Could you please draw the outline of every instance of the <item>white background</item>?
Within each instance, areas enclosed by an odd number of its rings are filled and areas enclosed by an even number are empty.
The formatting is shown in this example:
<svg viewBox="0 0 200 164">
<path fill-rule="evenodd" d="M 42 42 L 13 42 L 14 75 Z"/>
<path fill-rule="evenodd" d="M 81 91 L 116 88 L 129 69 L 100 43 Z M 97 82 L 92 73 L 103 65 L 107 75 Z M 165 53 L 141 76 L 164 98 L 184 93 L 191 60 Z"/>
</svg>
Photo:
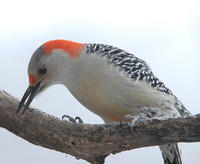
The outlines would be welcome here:
<svg viewBox="0 0 200 164">
<path fill-rule="evenodd" d="M 28 1 L 19 0 L 15 1 L 8 0 L 6 1 L 1 1 L 0 8 L 0 89 L 3 89 L 20 99 L 28 85 L 27 70 L 27 66 L 30 58 L 35 49 L 48 40 L 57 39 L 63 39 L 86 43 L 101 43 L 113 45 L 128 51 L 143 59 L 149 63 L 153 71 L 173 92 L 193 114 L 199 113 L 200 73 L 200 50 L 199 46 L 200 40 L 200 7 L 197 0 L 147 0 L 133 1 L 102 0 L 98 1 L 92 0 L 70 0 L 57 1 L 45 0 L 32 0 Z M 33 145 L 9 132 L 4 129 L 0 128 L 0 164 L 10 164 L 14 163 L 27 164 L 41 164 L 45 163 L 52 164 L 68 163 L 73 164 L 83 164 L 88 162 L 81 160 L 76 160 L 74 157 Z M 74 117 L 79 116 L 83 119 L 85 123 L 104 123 L 99 117 L 90 112 L 77 102 L 63 86 L 58 85 L 52 87 L 40 96 L 35 99 L 31 106 L 41 109 L 46 112 L 61 118 L 64 113 Z M 112 164 L 127 163 L 138 163 L 143 164 L 147 163 L 158 164 L 162 163 L 162 157 L 157 147 L 148 147 L 125 152 L 110 156 L 106 159 L 106 163 Z M 200 144 L 196 143 L 181 143 L 183 163 L 199 164 Z"/>
</svg>

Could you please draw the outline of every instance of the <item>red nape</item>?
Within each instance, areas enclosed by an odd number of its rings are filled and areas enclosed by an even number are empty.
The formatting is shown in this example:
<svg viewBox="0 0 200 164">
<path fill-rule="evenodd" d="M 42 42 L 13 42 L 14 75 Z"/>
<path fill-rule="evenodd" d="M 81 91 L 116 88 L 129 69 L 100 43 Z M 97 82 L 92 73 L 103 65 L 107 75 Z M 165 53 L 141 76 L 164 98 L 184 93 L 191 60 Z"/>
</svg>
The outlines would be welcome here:
<svg viewBox="0 0 200 164">
<path fill-rule="evenodd" d="M 63 40 L 52 40 L 50 41 L 49 41 L 45 43 L 44 43 L 43 47 L 45 55 L 50 55 L 52 51 L 56 49 L 60 49 L 65 52 L 70 56 L 68 57 L 75 58 L 76 58 L 80 56 L 82 49 L 83 51 L 84 45 L 84 44 L 79 43 L 71 41 Z"/>
</svg>

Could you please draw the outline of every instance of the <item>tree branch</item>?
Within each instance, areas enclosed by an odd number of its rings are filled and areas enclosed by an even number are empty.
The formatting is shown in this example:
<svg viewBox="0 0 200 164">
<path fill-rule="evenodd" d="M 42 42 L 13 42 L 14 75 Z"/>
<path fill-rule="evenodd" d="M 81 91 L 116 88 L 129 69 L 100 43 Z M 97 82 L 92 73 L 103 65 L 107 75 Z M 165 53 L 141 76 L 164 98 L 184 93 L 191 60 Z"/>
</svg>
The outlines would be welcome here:
<svg viewBox="0 0 200 164">
<path fill-rule="evenodd" d="M 131 135 L 130 128 L 124 123 L 123 128 L 117 123 L 99 125 L 79 124 L 63 121 L 55 117 L 46 114 L 37 110 L 30 109 L 23 115 L 16 115 L 16 109 L 19 102 L 7 93 L 0 90 L 0 126 L 6 129 L 20 137 L 36 145 L 39 145 L 43 147 L 56 150 L 86 160 L 91 163 L 96 164 L 103 164 L 105 157 L 113 153 L 114 154 L 123 151 L 142 147 L 159 145 L 177 142 L 196 142 L 200 141 L 200 114 L 192 117 L 163 120 L 155 120 L 138 123 L 134 128 L 134 133 Z"/>
</svg>

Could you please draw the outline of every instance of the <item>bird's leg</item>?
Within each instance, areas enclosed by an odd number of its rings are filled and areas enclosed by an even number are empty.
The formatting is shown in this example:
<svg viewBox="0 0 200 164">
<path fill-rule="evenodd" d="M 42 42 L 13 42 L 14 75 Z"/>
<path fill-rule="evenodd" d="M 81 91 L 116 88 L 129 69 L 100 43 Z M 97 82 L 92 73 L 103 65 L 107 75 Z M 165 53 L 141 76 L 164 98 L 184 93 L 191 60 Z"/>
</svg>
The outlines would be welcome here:
<svg viewBox="0 0 200 164">
<path fill-rule="evenodd" d="M 63 121 L 65 119 L 63 118 L 68 118 L 70 122 L 76 123 L 83 123 L 82 119 L 81 118 L 77 116 L 75 119 L 68 115 L 63 115 L 62 118 Z M 78 119 L 78 122 L 77 121 Z"/>
<path fill-rule="evenodd" d="M 140 107 L 137 109 L 137 113 L 139 114 L 131 114 L 133 113 L 126 115 L 121 119 L 120 124 L 121 126 L 124 122 L 128 122 L 129 127 L 130 126 L 132 134 L 133 132 L 133 128 L 137 123 L 141 121 L 145 121 L 155 119 L 160 119 L 164 118 L 162 112 L 157 112 L 158 108 L 152 107 Z"/>
<path fill-rule="evenodd" d="M 131 133 L 133 133 L 133 128 L 138 122 L 142 121 L 151 120 L 151 119 L 145 116 L 144 113 L 140 113 L 142 114 L 134 115 L 134 116 L 130 114 L 126 115 L 121 119 L 120 124 L 121 126 L 124 122 L 128 122 L 129 127 L 130 125 Z"/>
</svg>

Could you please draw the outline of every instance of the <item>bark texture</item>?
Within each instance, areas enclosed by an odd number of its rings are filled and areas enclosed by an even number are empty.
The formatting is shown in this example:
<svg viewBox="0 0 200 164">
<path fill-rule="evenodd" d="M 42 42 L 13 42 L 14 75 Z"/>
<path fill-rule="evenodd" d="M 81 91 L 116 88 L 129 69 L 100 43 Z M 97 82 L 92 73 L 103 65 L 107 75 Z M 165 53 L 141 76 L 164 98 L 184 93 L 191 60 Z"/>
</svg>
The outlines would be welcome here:
<svg viewBox="0 0 200 164">
<path fill-rule="evenodd" d="M 0 126 L 32 143 L 49 149 L 53 149 L 57 151 L 72 155 L 78 158 L 86 160 L 93 164 L 103 164 L 105 159 L 108 155 L 113 154 L 127 150 L 150 146 L 160 145 L 177 142 L 196 142 L 200 141 L 200 115 L 184 118 L 161 120 L 156 120 L 141 122 L 136 125 L 133 129 L 135 133 L 131 134 L 130 129 L 125 123 L 121 126 L 117 123 L 99 125 L 81 124 L 72 123 L 67 121 L 63 121 L 55 117 L 49 115 L 38 110 L 30 109 L 23 115 L 17 115 L 16 111 L 19 101 L 14 98 L 4 91 L 0 91 Z"/>
</svg>

